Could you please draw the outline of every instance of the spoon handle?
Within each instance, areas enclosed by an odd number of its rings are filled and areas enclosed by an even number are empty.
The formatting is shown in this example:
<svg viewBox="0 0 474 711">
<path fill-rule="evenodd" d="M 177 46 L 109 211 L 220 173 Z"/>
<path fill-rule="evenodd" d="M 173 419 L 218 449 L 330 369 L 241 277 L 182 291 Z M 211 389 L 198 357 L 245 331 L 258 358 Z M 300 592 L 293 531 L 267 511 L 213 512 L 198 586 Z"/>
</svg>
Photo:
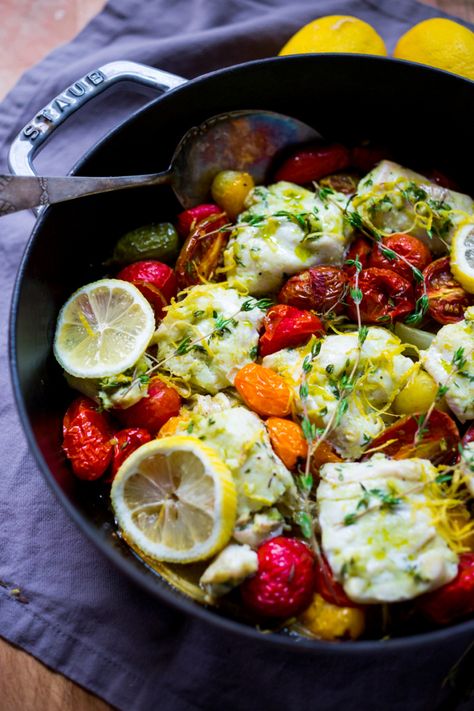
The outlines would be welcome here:
<svg viewBox="0 0 474 711">
<path fill-rule="evenodd" d="M 20 176 L 8 175 L 0 175 L 0 217 L 18 211 L 39 206 L 45 206 L 89 195 L 140 186 L 165 184 L 170 182 L 172 175 L 170 171 L 146 175 L 130 176 L 95 177 L 68 176 L 64 177 Z"/>
</svg>

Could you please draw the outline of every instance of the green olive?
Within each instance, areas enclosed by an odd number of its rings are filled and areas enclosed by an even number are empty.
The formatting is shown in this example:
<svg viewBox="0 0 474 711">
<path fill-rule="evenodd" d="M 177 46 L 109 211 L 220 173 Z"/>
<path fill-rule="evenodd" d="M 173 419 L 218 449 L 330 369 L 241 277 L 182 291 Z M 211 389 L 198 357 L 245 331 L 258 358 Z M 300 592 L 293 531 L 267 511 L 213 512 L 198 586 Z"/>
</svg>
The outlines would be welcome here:
<svg viewBox="0 0 474 711">
<path fill-rule="evenodd" d="M 179 249 L 179 239 L 175 227 L 169 222 L 150 224 L 135 229 L 122 236 L 115 245 L 113 256 L 113 262 L 124 264 L 147 259 L 155 259 L 169 264 L 175 262 Z"/>
</svg>

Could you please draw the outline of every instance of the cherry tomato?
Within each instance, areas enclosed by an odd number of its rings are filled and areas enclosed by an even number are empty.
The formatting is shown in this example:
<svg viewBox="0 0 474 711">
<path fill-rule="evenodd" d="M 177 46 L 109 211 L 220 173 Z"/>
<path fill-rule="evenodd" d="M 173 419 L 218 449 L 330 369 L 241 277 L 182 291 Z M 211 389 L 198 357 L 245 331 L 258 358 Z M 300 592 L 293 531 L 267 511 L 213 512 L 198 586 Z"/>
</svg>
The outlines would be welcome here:
<svg viewBox="0 0 474 711">
<path fill-rule="evenodd" d="M 391 270 L 368 267 L 370 268 L 360 271 L 358 283 L 358 287 L 363 296 L 360 305 L 360 315 L 363 323 L 383 323 L 387 321 L 395 321 L 404 317 L 414 309 L 415 305 L 414 291 L 410 282 Z M 348 313 L 353 320 L 357 320 L 357 311 L 353 298 L 356 281 L 354 276 L 350 284 L 350 289 L 348 297 Z"/>
<path fill-rule="evenodd" d="M 346 263 L 349 261 L 354 261 L 358 260 L 361 265 L 362 269 L 366 269 L 369 265 L 369 262 L 372 249 L 372 245 L 370 241 L 361 236 L 357 236 L 353 242 L 352 242 L 346 255 L 344 267 L 343 266 L 344 272 L 350 276 L 354 275 L 356 271 L 355 265 Z"/>
<path fill-rule="evenodd" d="M 465 291 L 452 275 L 449 266 L 449 257 L 442 257 L 429 264 L 423 272 L 429 302 L 428 313 L 433 319 L 442 324 L 454 323 L 463 319 L 465 309 L 474 302 L 474 297 Z M 420 296 L 422 292 L 421 286 L 418 286 Z"/>
<path fill-rule="evenodd" d="M 148 430 L 141 428 L 129 428 L 118 431 L 112 439 L 113 447 L 111 475 L 106 479 L 107 483 L 112 481 L 121 465 L 130 454 L 142 445 L 150 441 L 152 437 Z"/>
<path fill-rule="evenodd" d="M 317 181 L 325 176 L 347 169 L 350 164 L 350 154 L 347 148 L 340 144 L 330 144 L 325 146 L 321 145 L 310 146 L 299 150 L 285 160 L 276 172 L 275 177 L 275 181 L 287 181 L 302 185 L 313 181 Z"/>
<path fill-rule="evenodd" d="M 153 377 L 150 381 L 148 388 L 147 395 L 130 407 L 125 409 L 117 409 L 113 412 L 127 428 L 144 428 L 154 434 L 172 417 L 178 415 L 181 405 L 181 397 L 175 389 L 169 386 L 158 377 Z"/>
<path fill-rule="evenodd" d="M 324 556 L 321 556 L 316 566 L 315 583 L 315 589 L 327 602 L 340 607 L 360 607 L 350 599 L 345 593 L 341 584 L 336 581 L 329 565 Z"/>
<path fill-rule="evenodd" d="M 408 264 L 398 257 L 393 258 L 392 252 L 403 257 L 412 265 L 420 271 L 422 271 L 429 265 L 432 260 L 432 256 L 425 244 L 415 237 L 407 234 L 394 234 L 383 238 L 381 242 L 375 245 L 371 253 L 369 266 L 383 269 L 389 269 L 399 274 L 409 281 L 413 281 L 413 271 Z"/>
<path fill-rule="evenodd" d="M 318 475 L 320 467 L 327 463 L 335 463 L 343 461 L 341 457 L 335 452 L 330 443 L 326 441 L 321 441 L 318 445 L 312 455 L 311 462 L 311 469 L 312 473 Z"/>
<path fill-rule="evenodd" d="M 436 464 L 451 464 L 456 460 L 460 438 L 458 429 L 454 421 L 447 413 L 434 409 L 425 425 L 420 421 L 419 416 L 409 416 L 402 418 L 392 425 L 386 428 L 380 435 L 373 439 L 370 445 L 370 449 L 378 449 L 386 455 L 395 459 L 405 459 L 416 457 L 429 459 Z M 421 435 L 415 443 L 416 434 L 420 427 Z"/>
<path fill-rule="evenodd" d="M 335 173 L 337 174 L 330 175 L 320 180 L 320 187 L 328 187 L 335 191 L 348 195 L 354 194 L 357 190 L 359 179 L 359 177 L 350 173 Z"/>
<path fill-rule="evenodd" d="M 240 369 L 236 376 L 234 385 L 240 396 L 248 407 L 259 415 L 284 417 L 290 414 L 292 398 L 291 390 L 282 377 L 270 369 L 257 364 L 251 363 Z"/>
<path fill-rule="evenodd" d="M 221 263 L 224 249 L 228 241 L 230 232 L 226 231 L 219 231 L 228 221 L 227 216 L 222 211 L 211 215 L 195 224 L 184 244 L 178 257 L 175 267 L 176 275 L 179 289 L 183 289 L 189 286 L 202 283 L 204 281 L 210 281 L 216 277 L 216 270 Z"/>
<path fill-rule="evenodd" d="M 474 424 L 472 424 L 467 430 L 464 435 L 462 439 L 462 446 L 464 447 L 471 442 L 474 441 Z"/>
<path fill-rule="evenodd" d="M 305 344 L 313 334 L 323 335 L 324 328 L 319 317 L 306 310 L 301 310 L 289 305 L 278 304 L 270 308 L 264 317 L 263 324 L 265 330 L 259 341 L 259 353 L 263 357 L 284 348 L 291 348 Z"/>
<path fill-rule="evenodd" d="M 183 239 L 187 238 L 189 234 L 194 228 L 198 222 L 213 215 L 222 215 L 222 208 L 215 204 L 210 203 L 208 204 L 201 204 L 177 214 L 177 229 L 179 234 Z"/>
<path fill-rule="evenodd" d="M 97 411 L 97 407 L 93 401 L 81 397 L 74 401 L 65 414 L 63 421 L 63 449 L 71 464 L 74 474 L 81 479 L 91 481 L 98 479 L 105 473 L 111 461 L 113 446 L 111 440 L 113 436 L 113 430 L 107 417 Z"/>
<path fill-rule="evenodd" d="M 389 150 L 380 146 L 360 145 L 352 148 L 351 153 L 351 164 L 360 171 L 365 174 L 372 170 L 375 166 L 383 160 L 389 159 L 391 154 Z"/>
<path fill-rule="evenodd" d="M 294 470 L 299 460 L 306 458 L 308 449 L 307 442 L 305 438 L 301 427 L 296 423 L 290 420 L 278 417 L 269 417 L 265 423 L 273 449 L 277 455 L 288 469 Z"/>
<path fill-rule="evenodd" d="M 348 281 L 346 274 L 340 268 L 331 266 L 313 267 L 290 278 L 282 288 L 278 296 L 278 301 L 302 309 L 312 309 L 321 314 L 325 314 L 330 310 L 337 314 L 342 312 L 344 308 L 343 301 L 346 293 Z"/>
<path fill-rule="evenodd" d="M 443 625 L 470 614 L 474 613 L 474 552 L 460 554 L 458 572 L 456 578 L 445 585 L 419 598 L 417 606 L 422 613 L 435 623 Z"/>
<path fill-rule="evenodd" d="M 177 295 L 177 283 L 174 271 L 167 265 L 158 261 L 152 260 L 145 260 L 133 263 L 127 266 L 117 274 L 117 278 L 134 284 L 150 303 L 153 307 L 157 319 L 163 318 L 164 313 L 164 307 L 168 305 L 173 297 Z"/>
</svg>

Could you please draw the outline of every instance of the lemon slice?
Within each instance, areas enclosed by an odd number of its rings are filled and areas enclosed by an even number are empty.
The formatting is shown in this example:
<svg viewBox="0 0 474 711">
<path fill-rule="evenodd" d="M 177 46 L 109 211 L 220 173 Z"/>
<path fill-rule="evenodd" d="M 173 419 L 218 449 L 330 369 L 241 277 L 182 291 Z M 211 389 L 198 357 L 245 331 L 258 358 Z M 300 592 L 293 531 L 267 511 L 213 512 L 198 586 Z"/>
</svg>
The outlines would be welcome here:
<svg viewBox="0 0 474 711">
<path fill-rule="evenodd" d="M 469 223 L 461 225 L 454 235 L 451 246 L 451 254 L 450 267 L 454 276 L 468 293 L 474 293 L 474 222 Z"/>
<path fill-rule="evenodd" d="M 133 366 L 145 351 L 154 332 L 155 324 L 153 310 L 150 304 L 134 285 L 118 279 L 104 279 L 84 286 L 74 293 L 64 305 L 59 313 L 54 342 L 54 352 L 58 361 L 67 373 L 80 378 L 98 378 L 116 375 Z"/>
<path fill-rule="evenodd" d="M 230 538 L 235 524 L 237 500 L 235 484 L 228 468 L 212 449 L 193 436 L 174 435 L 160 440 L 154 440 L 141 446 L 125 460 L 114 479 L 111 491 L 111 500 L 117 522 L 127 543 L 136 550 L 156 560 L 179 563 L 195 562 L 208 558 L 224 547 Z"/>
</svg>

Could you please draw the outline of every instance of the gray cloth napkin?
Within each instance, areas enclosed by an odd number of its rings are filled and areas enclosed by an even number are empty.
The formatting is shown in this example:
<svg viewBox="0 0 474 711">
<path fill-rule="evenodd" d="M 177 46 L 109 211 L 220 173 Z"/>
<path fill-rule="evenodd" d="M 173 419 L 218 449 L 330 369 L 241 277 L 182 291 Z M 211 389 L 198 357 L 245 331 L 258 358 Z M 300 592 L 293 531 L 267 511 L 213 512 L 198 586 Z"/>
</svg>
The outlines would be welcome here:
<svg viewBox="0 0 474 711">
<path fill-rule="evenodd" d="M 465 681 L 462 662 L 443 687 L 443 680 L 471 641 L 465 636 L 420 654 L 389 652 L 369 656 L 355 652 L 349 661 L 346 656 L 288 654 L 222 631 L 181 615 L 144 594 L 113 568 L 71 522 L 43 480 L 27 448 L 13 401 L 7 363 L 7 321 L 12 288 L 19 260 L 35 219 L 31 213 L 20 213 L 0 220 L 1 398 L 0 450 L 2 463 L 0 485 L 0 635 L 124 711 L 158 709 L 169 711 L 267 708 L 338 710 L 454 709 Z M 189 78 L 223 66 L 276 54 L 285 41 L 302 25 L 322 14 L 353 14 L 371 23 L 383 37 L 390 52 L 397 38 L 415 22 L 443 14 L 409 0 L 292 0 L 113 0 L 71 43 L 58 49 L 22 77 L 0 108 L 0 170 L 5 173 L 9 142 L 45 103 L 78 77 L 110 60 L 127 59 L 151 64 Z M 92 106 L 67 129 L 57 133 L 38 161 L 38 170 L 52 174 L 64 173 L 93 141 L 137 106 L 137 98 L 124 94 L 110 112 Z"/>
</svg>

